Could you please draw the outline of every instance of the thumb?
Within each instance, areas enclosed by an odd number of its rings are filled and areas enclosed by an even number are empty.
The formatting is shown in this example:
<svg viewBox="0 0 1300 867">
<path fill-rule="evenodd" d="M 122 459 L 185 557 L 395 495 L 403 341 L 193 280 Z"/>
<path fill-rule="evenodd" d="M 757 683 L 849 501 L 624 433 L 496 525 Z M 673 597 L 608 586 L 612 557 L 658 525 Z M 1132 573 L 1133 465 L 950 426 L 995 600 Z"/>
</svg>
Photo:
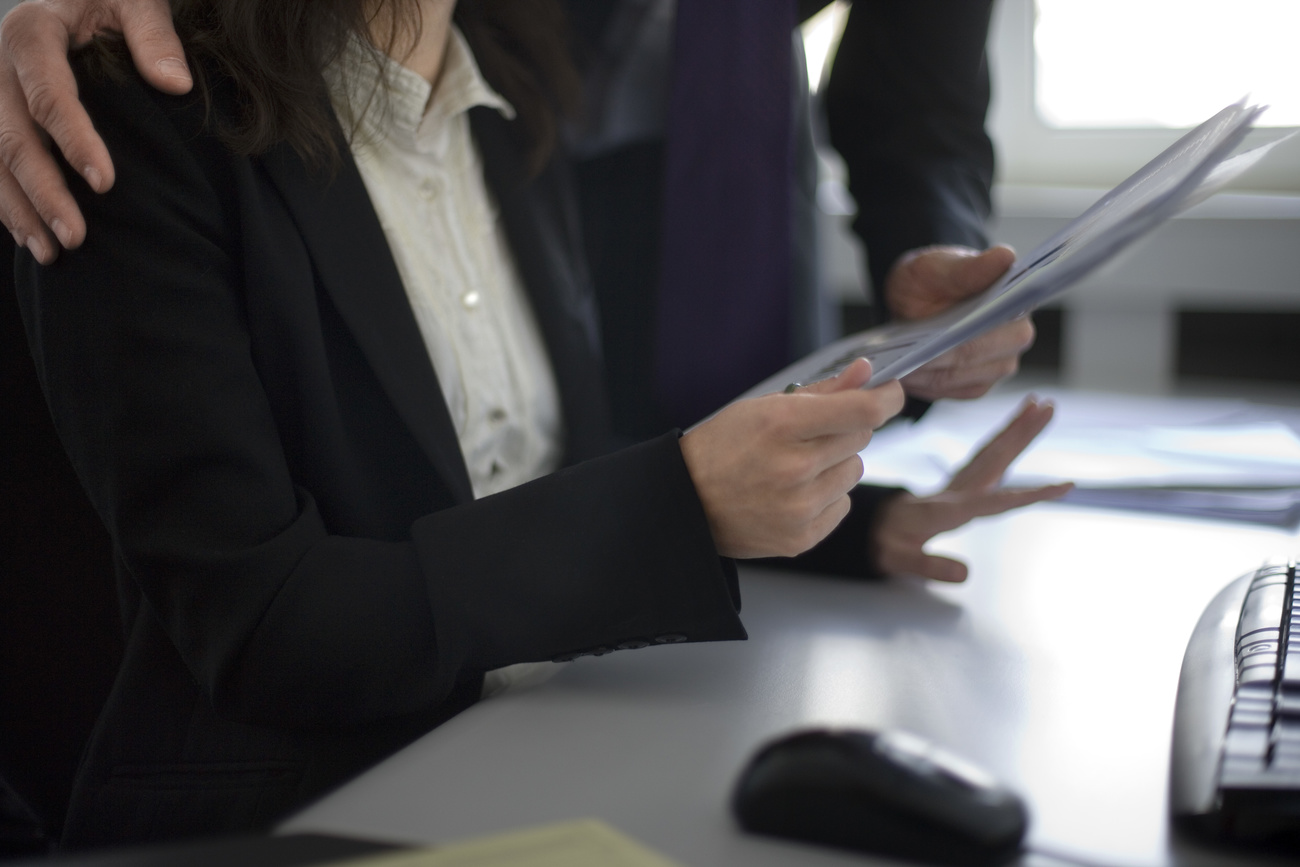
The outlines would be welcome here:
<svg viewBox="0 0 1300 867">
<path fill-rule="evenodd" d="M 193 81 L 182 46 L 174 28 L 169 3 L 164 0 L 149 0 L 145 2 L 122 3 L 118 7 L 121 30 L 139 72 L 155 88 L 177 95 L 186 93 L 191 89 Z"/>
<path fill-rule="evenodd" d="M 796 389 L 796 393 L 807 394 L 828 394 L 862 388 L 870 379 L 872 372 L 870 363 L 864 358 L 858 358 L 852 362 L 837 375 L 805 386 L 800 386 Z"/>
<path fill-rule="evenodd" d="M 977 294 L 990 286 L 1008 270 L 1015 260 L 1015 253 L 1008 245 L 998 245 L 989 248 L 978 255 L 957 257 L 952 260 L 951 285 L 962 298 Z"/>
</svg>

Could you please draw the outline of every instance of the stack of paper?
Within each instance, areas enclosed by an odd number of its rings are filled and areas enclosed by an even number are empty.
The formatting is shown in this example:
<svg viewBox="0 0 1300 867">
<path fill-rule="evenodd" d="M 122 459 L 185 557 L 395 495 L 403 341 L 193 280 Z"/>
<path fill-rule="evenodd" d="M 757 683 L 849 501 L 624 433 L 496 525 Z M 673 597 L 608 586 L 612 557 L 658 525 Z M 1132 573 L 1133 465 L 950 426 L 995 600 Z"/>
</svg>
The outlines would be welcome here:
<svg viewBox="0 0 1300 867">
<path fill-rule="evenodd" d="M 877 327 L 836 341 L 783 369 L 746 392 L 743 398 L 781 391 L 791 382 L 809 383 L 833 376 L 858 357 L 867 357 L 874 367 L 870 386 L 904 376 L 926 362 L 992 328 L 1027 313 L 1072 286 L 1175 215 L 1203 201 L 1260 161 L 1277 142 L 1235 154 L 1264 108 L 1240 102 L 1227 107 L 1191 131 L 1103 197 L 1070 224 L 1017 261 L 999 281 L 978 296 L 929 319 Z"/>
<path fill-rule="evenodd" d="M 1052 425 L 1010 469 L 1004 483 L 1011 486 L 1031 486 L 1070 480 L 1078 486 L 1064 501 L 1110 508 L 1127 508 L 1289 527 L 1300 525 L 1300 438 L 1291 425 L 1242 401 L 1157 401 L 1122 397 L 1063 393 L 1056 398 L 1058 412 Z M 944 487 L 948 478 L 1015 411 L 1019 396 L 999 396 L 968 404 L 946 402 L 936 406 L 919 423 L 894 425 L 880 432 L 863 454 L 866 482 L 903 485 L 922 495 Z"/>
</svg>

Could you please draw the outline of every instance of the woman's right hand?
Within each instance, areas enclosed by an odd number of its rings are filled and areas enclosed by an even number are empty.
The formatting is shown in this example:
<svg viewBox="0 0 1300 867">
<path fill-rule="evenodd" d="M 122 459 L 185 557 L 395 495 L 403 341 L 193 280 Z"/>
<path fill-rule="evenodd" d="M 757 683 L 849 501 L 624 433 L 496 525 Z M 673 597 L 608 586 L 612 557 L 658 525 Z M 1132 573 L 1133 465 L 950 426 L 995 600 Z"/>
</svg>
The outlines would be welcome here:
<svg viewBox="0 0 1300 867">
<path fill-rule="evenodd" d="M 848 493 L 860 479 L 863 467 L 857 453 L 867 446 L 873 432 L 902 409 L 905 395 L 896 380 L 869 391 L 861 388 L 870 378 L 872 368 L 860 358 L 835 377 L 800 389 L 794 394 L 775 394 L 734 403 L 681 437 L 682 453 L 709 522 L 720 555 L 741 558 L 796 555 L 810 549 L 832 531 L 849 511 Z"/>
</svg>

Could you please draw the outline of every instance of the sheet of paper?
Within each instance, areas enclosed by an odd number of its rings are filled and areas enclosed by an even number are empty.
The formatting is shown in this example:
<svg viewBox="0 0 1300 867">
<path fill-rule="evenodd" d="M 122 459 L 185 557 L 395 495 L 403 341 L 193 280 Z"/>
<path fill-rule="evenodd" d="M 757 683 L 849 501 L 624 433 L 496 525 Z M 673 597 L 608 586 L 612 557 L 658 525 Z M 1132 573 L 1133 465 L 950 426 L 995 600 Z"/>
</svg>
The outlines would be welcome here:
<svg viewBox="0 0 1300 867">
<path fill-rule="evenodd" d="M 1289 526 L 1300 523 L 1300 437 L 1292 425 L 1263 417 L 1241 401 L 1179 401 L 1067 393 L 1059 398 L 1054 422 L 1010 469 L 1004 483 L 1013 487 L 1074 480 L 1077 487 L 1064 502 L 1112 508 L 1127 508 Z M 1014 412 L 1022 396 L 1003 395 L 972 402 L 942 402 L 917 423 L 894 425 L 878 433 L 863 454 L 865 482 L 904 486 L 920 494 L 935 493 Z"/>
<path fill-rule="evenodd" d="M 520 830 L 430 849 L 413 850 L 368 857 L 340 863 L 339 867 L 682 867 L 678 863 L 656 853 L 598 820 L 587 819 Z"/>
<path fill-rule="evenodd" d="M 780 391 L 792 382 L 809 383 L 832 376 L 857 357 L 867 357 L 874 367 L 870 386 L 903 376 L 935 357 L 1000 324 L 1021 316 L 1072 286 L 1171 217 L 1209 197 L 1262 158 L 1277 141 L 1233 156 L 1263 108 L 1239 102 L 1226 108 L 1196 128 L 1102 198 L 1067 227 L 1013 264 L 1005 276 L 982 294 L 933 318 L 908 324 L 883 326 L 841 339 L 804 358 L 748 390 L 742 398 Z"/>
</svg>

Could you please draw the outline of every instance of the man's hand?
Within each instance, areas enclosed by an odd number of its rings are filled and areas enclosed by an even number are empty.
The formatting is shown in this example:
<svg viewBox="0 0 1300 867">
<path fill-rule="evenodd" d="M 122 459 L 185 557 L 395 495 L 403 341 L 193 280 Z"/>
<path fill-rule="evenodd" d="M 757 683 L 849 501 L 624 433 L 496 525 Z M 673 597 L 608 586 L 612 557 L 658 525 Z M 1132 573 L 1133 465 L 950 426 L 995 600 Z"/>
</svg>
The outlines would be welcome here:
<svg viewBox="0 0 1300 867">
<path fill-rule="evenodd" d="M 903 391 L 896 381 L 871 390 L 860 390 L 870 377 L 870 365 L 860 358 L 835 377 L 801 389 L 793 394 L 776 394 L 734 403 L 681 438 L 682 454 L 706 513 L 719 553 L 738 558 L 799 555 L 820 541 L 849 513 L 848 493 L 862 477 L 862 463 L 857 453 L 867 446 L 873 431 L 903 408 Z"/>
<path fill-rule="evenodd" d="M 107 150 L 78 99 L 76 83 L 66 57 L 70 48 L 86 44 L 97 32 L 121 32 L 141 74 L 152 86 L 171 94 L 188 93 L 193 82 L 172 24 L 168 0 L 29 0 L 15 7 L 0 23 L 0 218 L 20 245 L 25 245 L 43 265 L 53 261 L 60 247 L 71 249 L 80 245 L 85 238 L 86 224 L 47 146 L 46 134 L 95 192 L 106 192 L 114 182 L 113 166 Z"/>
<path fill-rule="evenodd" d="M 1007 246 L 994 246 L 983 252 L 961 247 L 933 247 L 917 250 L 903 256 L 891 271 L 885 286 L 885 301 L 893 317 L 900 321 L 930 317 L 986 289 L 1006 271 L 1014 261 L 1014 252 Z M 1020 356 L 1033 342 L 1035 329 L 1027 317 L 1003 325 L 948 352 L 903 378 L 903 385 L 908 395 L 927 400 L 946 398 L 973 398 L 981 396 L 1000 380 L 1016 372 Z"/>
<path fill-rule="evenodd" d="M 937 534 L 960 527 L 974 518 L 997 514 L 1037 502 L 1061 497 L 1072 488 L 1073 484 L 1061 484 L 1029 489 L 1006 489 L 997 487 L 1005 471 L 1049 422 L 1053 413 L 1052 404 L 1041 404 L 1030 398 L 1009 425 L 980 450 L 963 469 L 957 472 L 943 492 L 929 497 L 918 497 L 905 492 L 881 505 L 872 541 L 877 567 L 887 574 L 908 573 L 942 581 L 959 582 L 967 578 L 967 567 L 957 560 L 925 553 L 924 545 Z"/>
</svg>

